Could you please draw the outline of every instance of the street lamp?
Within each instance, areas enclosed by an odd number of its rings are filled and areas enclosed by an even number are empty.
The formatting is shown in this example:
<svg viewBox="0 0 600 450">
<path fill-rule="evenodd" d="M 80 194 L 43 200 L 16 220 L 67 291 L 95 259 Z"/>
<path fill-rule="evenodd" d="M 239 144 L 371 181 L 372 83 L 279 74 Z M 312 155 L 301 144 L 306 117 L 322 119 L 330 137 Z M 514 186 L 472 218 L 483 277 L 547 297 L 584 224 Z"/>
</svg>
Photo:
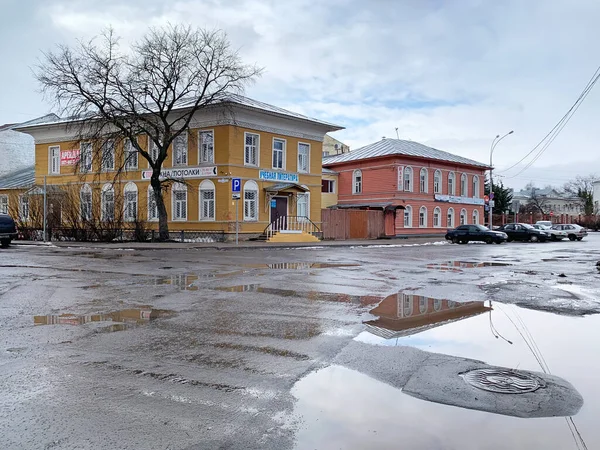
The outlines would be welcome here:
<svg viewBox="0 0 600 450">
<path fill-rule="evenodd" d="M 493 221 L 493 209 L 491 205 L 491 201 L 493 201 L 493 180 L 492 173 L 493 167 L 492 158 L 494 150 L 498 143 L 508 136 L 508 135 L 513 134 L 514 130 L 512 130 L 507 133 L 501 137 L 498 135 L 495 137 L 491 145 L 490 154 L 490 201 L 488 205 L 489 210 L 489 214 L 488 219 L 489 229 L 491 230 L 493 226 L 492 219 Z"/>
</svg>

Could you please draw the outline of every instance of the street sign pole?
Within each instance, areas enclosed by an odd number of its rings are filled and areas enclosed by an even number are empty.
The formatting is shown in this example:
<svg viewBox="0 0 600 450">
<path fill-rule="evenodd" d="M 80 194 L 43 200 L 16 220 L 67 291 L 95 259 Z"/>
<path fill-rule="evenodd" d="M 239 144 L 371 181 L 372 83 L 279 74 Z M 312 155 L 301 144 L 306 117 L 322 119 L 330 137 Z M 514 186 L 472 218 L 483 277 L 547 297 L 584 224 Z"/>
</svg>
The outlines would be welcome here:
<svg viewBox="0 0 600 450">
<path fill-rule="evenodd" d="M 239 198 L 236 198 L 235 202 L 236 210 L 236 246 L 238 245 L 239 223 L 238 216 L 239 212 Z"/>
<path fill-rule="evenodd" d="M 47 183 L 46 176 L 44 176 L 44 180 L 43 201 L 43 241 L 46 242 L 47 240 Z"/>
<path fill-rule="evenodd" d="M 232 197 L 235 201 L 236 217 L 235 221 L 236 225 L 235 224 L 236 232 L 236 247 L 239 243 L 239 200 L 241 196 L 241 178 L 232 178 L 231 183 L 232 193 Z"/>
</svg>

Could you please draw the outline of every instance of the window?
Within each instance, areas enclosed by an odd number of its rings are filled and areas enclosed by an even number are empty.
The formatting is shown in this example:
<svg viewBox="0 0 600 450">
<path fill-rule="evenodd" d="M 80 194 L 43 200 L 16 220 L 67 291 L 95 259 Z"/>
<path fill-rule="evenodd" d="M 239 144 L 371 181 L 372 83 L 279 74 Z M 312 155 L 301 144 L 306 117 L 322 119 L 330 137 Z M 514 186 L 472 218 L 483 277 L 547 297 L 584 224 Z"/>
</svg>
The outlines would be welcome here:
<svg viewBox="0 0 600 450">
<path fill-rule="evenodd" d="M 428 306 L 428 299 L 425 297 L 421 296 L 420 298 L 419 296 L 419 310 L 421 314 L 423 314 L 427 312 Z"/>
<path fill-rule="evenodd" d="M 209 180 L 204 180 L 200 185 L 200 220 L 215 220 L 215 186 L 213 182 Z"/>
<path fill-rule="evenodd" d="M 91 220 L 92 216 L 92 192 L 91 188 L 87 183 L 81 188 L 80 195 L 80 216 L 83 221 Z"/>
<path fill-rule="evenodd" d="M 49 158 L 50 162 L 49 167 L 49 172 L 52 174 L 60 174 L 60 146 L 50 146 L 49 149 Z"/>
<path fill-rule="evenodd" d="M 186 131 L 183 131 L 182 133 L 173 139 L 173 143 L 174 163 L 175 166 L 184 166 L 188 164 L 188 136 Z"/>
<path fill-rule="evenodd" d="M 80 168 L 82 172 L 87 172 L 92 170 L 92 143 L 80 143 Z"/>
<path fill-rule="evenodd" d="M 467 176 L 464 172 L 461 176 L 460 195 L 463 197 L 467 197 L 468 195 Z"/>
<path fill-rule="evenodd" d="M 124 146 L 125 169 L 138 169 L 138 152 L 131 140 L 127 139 Z"/>
<path fill-rule="evenodd" d="M 437 228 L 440 227 L 441 227 L 441 209 L 438 207 L 437 206 L 434 210 L 433 215 L 433 226 Z"/>
<path fill-rule="evenodd" d="M 460 216 L 460 224 L 463 225 L 467 224 L 467 213 L 465 209 L 461 209 Z"/>
<path fill-rule="evenodd" d="M 250 180 L 245 182 L 244 189 L 244 221 L 258 221 L 258 186 L 255 181 Z"/>
<path fill-rule="evenodd" d="M 480 188 L 479 177 L 475 175 L 474 177 L 473 175 L 472 184 L 473 198 L 479 198 L 480 196 Z"/>
<path fill-rule="evenodd" d="M 404 210 L 404 227 L 407 228 L 411 228 L 412 226 L 412 210 L 411 206 L 407 205 Z"/>
<path fill-rule="evenodd" d="M 420 192 L 423 193 L 427 193 L 428 191 L 428 172 L 426 168 L 422 168 L 420 172 Z"/>
<path fill-rule="evenodd" d="M 114 189 L 111 184 L 105 184 L 102 189 L 101 196 L 101 221 L 114 221 L 114 205 L 115 207 Z"/>
<path fill-rule="evenodd" d="M 480 224 L 479 223 L 479 211 L 476 209 L 474 209 L 472 215 L 472 223 L 476 225 Z"/>
<path fill-rule="evenodd" d="M 199 136 L 199 164 L 208 163 L 214 163 L 214 134 L 212 130 L 208 131 L 200 131 Z"/>
<path fill-rule="evenodd" d="M 441 194 L 442 178 L 442 173 L 440 170 L 436 170 L 434 174 L 434 193 L 437 194 Z"/>
<path fill-rule="evenodd" d="M 306 173 L 309 172 L 309 166 L 310 144 L 300 143 L 298 145 L 298 172 L 302 172 Z"/>
<path fill-rule="evenodd" d="M 454 228 L 454 210 L 453 208 L 449 208 L 447 212 L 447 227 L 450 228 Z"/>
<path fill-rule="evenodd" d="M 438 299 L 434 299 L 433 306 L 435 311 L 440 311 L 442 307 L 442 300 Z"/>
<path fill-rule="evenodd" d="M 402 294 L 402 312 L 401 316 L 404 317 L 408 317 L 412 316 L 413 310 L 413 296 L 404 294 Z"/>
<path fill-rule="evenodd" d="M 19 215 L 21 220 L 27 221 L 29 218 L 29 196 L 25 194 L 19 196 Z"/>
<path fill-rule="evenodd" d="M 173 220 L 183 221 L 187 220 L 187 185 L 179 183 L 174 183 L 172 190 L 172 196 Z"/>
<path fill-rule="evenodd" d="M 272 161 L 272 167 L 275 169 L 284 169 L 285 165 L 285 153 L 286 141 L 282 139 L 273 138 Z"/>
<path fill-rule="evenodd" d="M 448 177 L 448 195 L 455 195 L 455 176 L 454 172 L 449 172 Z"/>
<path fill-rule="evenodd" d="M 132 222 L 137 219 L 138 205 L 138 191 L 137 187 L 135 183 L 130 182 L 125 186 L 124 191 L 124 220 L 128 222 Z"/>
<path fill-rule="evenodd" d="M 419 211 L 419 227 L 423 228 L 426 227 L 427 227 L 427 208 L 424 206 L 422 206 Z"/>
<path fill-rule="evenodd" d="M 0 214 L 8 214 L 8 195 L 0 195 Z"/>
<path fill-rule="evenodd" d="M 149 185 L 148 192 L 148 220 L 150 221 L 154 221 L 158 220 L 158 209 L 155 195 L 154 190 L 151 185 L 150 187 Z"/>
<path fill-rule="evenodd" d="M 259 164 L 259 135 L 251 133 L 245 133 L 245 140 L 244 161 L 245 165 L 249 165 L 256 166 Z"/>
<path fill-rule="evenodd" d="M 403 189 L 403 179 L 404 169 L 401 165 L 397 170 L 397 186 L 399 191 L 402 191 Z"/>
<path fill-rule="evenodd" d="M 362 174 L 361 170 L 355 170 L 353 173 L 353 194 L 358 194 L 362 193 Z"/>
<path fill-rule="evenodd" d="M 300 217 L 309 217 L 309 196 L 308 192 L 303 194 L 298 194 L 297 201 L 297 216 Z"/>
<path fill-rule="evenodd" d="M 322 182 L 322 188 L 321 192 L 324 193 L 335 193 L 335 181 L 333 180 L 327 180 L 323 179 Z"/>
<path fill-rule="evenodd" d="M 404 179 L 403 190 L 407 192 L 412 192 L 412 182 L 413 172 L 411 167 L 406 167 L 404 170 Z"/>
<path fill-rule="evenodd" d="M 115 144 L 113 140 L 110 140 L 103 143 L 102 148 L 102 155 L 101 162 L 102 170 L 107 171 L 114 170 L 115 156 Z"/>
<path fill-rule="evenodd" d="M 156 162 L 159 157 L 160 153 L 160 150 L 158 146 L 154 140 L 148 136 L 148 151 L 150 158 L 153 162 Z"/>
</svg>

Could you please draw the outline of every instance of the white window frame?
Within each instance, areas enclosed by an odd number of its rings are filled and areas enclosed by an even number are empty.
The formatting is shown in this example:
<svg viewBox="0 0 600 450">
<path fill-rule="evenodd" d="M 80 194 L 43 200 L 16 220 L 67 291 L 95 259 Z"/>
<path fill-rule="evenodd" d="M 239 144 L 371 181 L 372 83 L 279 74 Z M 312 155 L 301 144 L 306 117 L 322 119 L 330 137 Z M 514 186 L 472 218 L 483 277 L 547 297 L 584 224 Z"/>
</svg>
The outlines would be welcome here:
<svg viewBox="0 0 600 450">
<path fill-rule="evenodd" d="M 442 192 L 442 184 L 443 180 L 442 171 L 438 169 L 434 172 L 434 194 L 441 194 Z"/>
<path fill-rule="evenodd" d="M 243 192 L 244 196 L 243 213 L 243 217 L 245 222 L 257 222 L 259 218 L 259 198 L 258 194 L 259 192 L 257 183 L 253 180 L 249 180 L 245 182 Z M 253 217 L 246 214 L 246 203 L 251 204 L 251 202 L 255 202 L 254 210 L 256 215 Z M 246 199 L 246 193 L 253 192 L 255 193 L 255 199 Z"/>
<path fill-rule="evenodd" d="M 102 153 L 101 162 L 101 170 L 105 172 L 114 171 L 115 165 L 115 140 L 108 140 L 102 144 L 102 148 L 101 153 Z M 107 165 L 109 154 L 112 159 L 110 160 L 112 164 L 111 165 Z M 107 150 L 108 147 L 110 147 L 110 151 Z"/>
<path fill-rule="evenodd" d="M 244 166 L 259 167 L 260 165 L 260 134 L 256 133 L 248 132 L 244 132 Z M 256 162 L 252 163 L 248 157 L 249 155 L 249 151 L 255 151 L 255 156 Z M 250 137 L 256 138 L 254 144 L 247 144 L 247 139 Z"/>
<path fill-rule="evenodd" d="M 89 184 L 84 184 L 80 190 L 80 206 L 79 210 L 80 216 L 81 221 L 92 220 L 93 211 L 93 192 Z M 86 207 L 84 212 L 84 205 L 83 198 L 85 193 L 86 197 L 89 193 L 89 209 Z"/>
<path fill-rule="evenodd" d="M 460 212 L 459 219 L 460 225 L 467 225 L 468 223 L 468 217 L 467 212 L 465 208 L 462 208 Z M 464 224 L 463 221 L 463 216 L 464 218 Z"/>
<path fill-rule="evenodd" d="M 419 210 L 419 228 L 427 228 L 428 226 L 428 212 L 426 207 L 425 206 L 421 206 Z"/>
<path fill-rule="evenodd" d="M 434 208 L 433 217 L 433 227 L 436 228 L 440 228 L 441 226 L 441 209 L 440 207 L 436 207 Z"/>
<path fill-rule="evenodd" d="M 187 221 L 188 216 L 187 212 L 188 200 L 188 190 L 186 185 L 181 183 L 174 183 L 172 189 L 172 215 L 173 221 Z M 177 200 L 176 198 L 178 192 L 185 192 L 185 200 Z M 177 214 L 177 207 L 179 204 L 183 204 L 185 208 L 180 209 L 180 213 L 183 212 L 183 214 Z"/>
<path fill-rule="evenodd" d="M 475 209 L 474 209 L 472 213 L 472 223 L 476 225 L 477 225 L 480 223 L 479 220 L 479 210 Z"/>
<path fill-rule="evenodd" d="M 456 189 L 456 177 L 454 172 L 449 172 L 448 175 L 448 181 L 447 185 L 448 191 L 448 195 L 453 196 L 455 195 Z"/>
<path fill-rule="evenodd" d="M 311 147 L 310 143 L 298 142 L 298 148 L 297 171 L 300 173 L 310 173 L 310 161 Z M 305 162 L 306 168 L 303 168 L 302 163 L 302 158 L 301 147 L 303 147 L 306 149 Z"/>
<path fill-rule="evenodd" d="M 309 219 L 310 219 L 310 195 L 309 191 L 304 193 L 297 193 L 296 215 L 300 217 L 305 217 Z M 301 198 L 306 204 L 306 214 L 304 215 L 300 214 L 300 208 Z"/>
<path fill-rule="evenodd" d="M 150 136 L 147 136 L 148 141 L 147 150 L 148 154 L 153 162 L 156 162 L 160 153 L 160 149 L 158 147 L 151 138 Z M 148 167 L 151 167 L 150 163 L 148 163 Z"/>
<path fill-rule="evenodd" d="M 110 183 L 106 183 L 102 188 L 101 193 L 101 221 L 105 222 L 110 220 L 111 221 L 115 220 L 115 196 L 114 187 Z M 107 219 L 107 206 L 106 195 L 108 192 L 112 193 L 112 217 Z"/>
<path fill-rule="evenodd" d="M 447 228 L 454 228 L 455 226 L 455 213 L 454 208 L 450 207 L 447 211 L 446 220 L 446 224 Z"/>
<path fill-rule="evenodd" d="M 173 167 L 178 167 L 187 166 L 189 162 L 188 132 L 185 129 L 181 134 L 174 138 L 172 143 L 173 155 Z"/>
<path fill-rule="evenodd" d="M 414 175 L 413 170 L 411 166 L 407 166 L 404 168 L 403 185 L 403 191 L 408 192 L 413 192 L 413 179 Z"/>
<path fill-rule="evenodd" d="M 49 158 L 49 174 L 55 175 L 60 173 L 60 146 L 56 145 L 56 146 L 48 146 Z M 56 155 L 55 157 L 53 151 L 57 151 Z M 55 171 L 54 163 L 56 163 L 56 169 Z"/>
<path fill-rule="evenodd" d="M 403 191 L 403 187 L 404 179 L 403 175 L 404 173 L 404 168 L 403 166 L 399 166 L 397 169 L 397 190 L 399 191 Z"/>
<path fill-rule="evenodd" d="M 156 201 L 153 187 L 151 185 L 148 187 L 147 202 L 147 207 L 148 221 L 154 222 L 158 221 L 158 209 Z"/>
<path fill-rule="evenodd" d="M 205 180 L 200 183 L 199 190 L 199 205 L 200 209 L 199 214 L 201 221 L 215 221 L 216 213 L 216 191 L 214 183 L 210 180 Z M 212 203 L 212 215 L 208 214 L 207 216 L 205 213 L 205 204 L 209 204 Z M 204 199 L 204 194 L 211 192 L 212 194 L 212 199 Z"/>
<path fill-rule="evenodd" d="M 336 184 L 335 180 L 322 179 L 322 185 L 324 181 L 325 182 L 329 184 L 327 185 L 330 186 L 330 190 L 325 192 L 323 192 L 323 190 L 320 191 L 323 193 L 328 194 L 335 193 L 336 191 Z"/>
<path fill-rule="evenodd" d="M 123 207 L 123 220 L 126 222 L 134 222 L 138 219 L 139 205 L 139 191 L 137 185 L 132 182 L 128 182 L 124 188 Z M 133 203 L 135 206 L 132 208 L 130 205 Z M 131 194 L 135 194 L 135 197 L 131 196 Z M 131 214 L 133 211 L 133 215 Z"/>
<path fill-rule="evenodd" d="M 280 138 L 273 138 L 272 143 L 272 168 L 275 170 L 286 170 L 286 151 L 287 143 L 286 139 Z M 277 151 L 277 153 L 281 152 L 281 167 L 275 166 L 275 156 Z M 282 149 L 280 150 L 275 148 L 275 143 L 282 143 Z"/>
<path fill-rule="evenodd" d="M 214 148 L 215 150 L 214 139 L 214 129 L 208 130 L 199 130 L 198 135 L 198 164 L 213 164 L 215 155 Z M 210 141 L 205 141 L 204 136 L 207 136 L 210 135 Z M 204 157 L 205 153 L 209 157 Z"/>
<path fill-rule="evenodd" d="M 9 200 L 8 195 L 4 194 L 0 195 L 0 214 L 8 214 L 9 204 Z"/>
<path fill-rule="evenodd" d="M 465 172 L 461 174 L 460 185 L 460 196 L 463 197 L 468 197 L 468 176 Z"/>
<path fill-rule="evenodd" d="M 404 221 L 404 228 L 411 228 L 413 227 L 412 208 L 410 205 L 406 205 L 404 211 L 403 217 Z"/>
<path fill-rule="evenodd" d="M 30 208 L 29 196 L 26 194 L 20 194 L 19 197 L 19 218 L 24 221 L 28 221 L 29 219 L 30 212 Z"/>
<path fill-rule="evenodd" d="M 472 179 L 473 198 L 479 198 L 480 196 L 479 192 L 480 192 L 480 180 L 479 176 L 475 175 L 474 175 Z"/>
<path fill-rule="evenodd" d="M 428 193 L 428 172 L 427 168 L 422 168 L 420 171 L 420 179 L 419 177 L 420 183 L 420 193 Z"/>
<path fill-rule="evenodd" d="M 358 169 L 357 169 L 353 171 L 352 180 L 352 193 L 355 194 L 362 194 L 363 190 L 363 183 L 362 170 Z M 360 178 L 360 180 L 357 179 Z"/>
<path fill-rule="evenodd" d="M 93 168 L 93 147 L 91 142 L 81 142 L 80 145 L 80 165 L 79 165 L 81 172 L 91 172 Z M 84 149 L 89 149 L 89 151 L 84 151 Z"/>
<path fill-rule="evenodd" d="M 129 138 L 124 141 L 124 152 L 123 152 L 125 160 L 124 165 L 126 171 L 131 170 L 137 170 L 138 168 L 139 156 L 138 151 L 135 147 L 133 143 Z"/>
</svg>

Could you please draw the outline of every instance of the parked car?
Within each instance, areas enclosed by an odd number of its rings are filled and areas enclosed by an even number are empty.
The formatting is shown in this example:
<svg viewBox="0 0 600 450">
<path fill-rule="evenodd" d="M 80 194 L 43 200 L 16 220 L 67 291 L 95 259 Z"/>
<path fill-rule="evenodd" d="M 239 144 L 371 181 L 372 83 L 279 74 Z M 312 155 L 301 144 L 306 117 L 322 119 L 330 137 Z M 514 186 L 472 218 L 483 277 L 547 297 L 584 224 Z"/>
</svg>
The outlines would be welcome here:
<svg viewBox="0 0 600 450">
<path fill-rule="evenodd" d="M 543 227 L 545 229 L 551 229 L 553 225 L 554 224 L 550 221 L 542 220 L 539 221 L 538 220 L 534 226 L 535 228 L 535 225 L 539 225 Z"/>
<path fill-rule="evenodd" d="M 5 214 L 0 214 L 0 245 L 4 248 L 8 247 L 13 239 L 17 238 L 17 232 L 15 223 L 13 219 L 9 215 Z"/>
<path fill-rule="evenodd" d="M 476 241 L 484 242 L 488 244 L 494 243 L 499 244 L 506 241 L 508 237 L 505 233 L 496 231 L 489 230 L 487 227 L 480 225 L 460 225 L 459 227 L 447 231 L 445 238 L 453 243 L 457 243 L 461 244 Z"/>
<path fill-rule="evenodd" d="M 533 227 L 546 233 L 551 240 L 556 241 L 561 240 L 567 238 L 567 233 L 564 231 L 560 230 L 556 230 L 550 227 L 547 228 L 547 227 L 538 223 L 537 223 L 533 225 Z"/>
<path fill-rule="evenodd" d="M 546 242 L 550 236 L 543 231 L 535 229 L 532 225 L 523 223 L 508 223 L 499 229 L 508 235 L 508 242 L 515 241 Z"/>
<path fill-rule="evenodd" d="M 568 238 L 572 241 L 576 240 L 581 241 L 588 234 L 586 229 L 578 225 L 574 224 L 555 224 L 552 229 L 566 232 Z"/>
</svg>

